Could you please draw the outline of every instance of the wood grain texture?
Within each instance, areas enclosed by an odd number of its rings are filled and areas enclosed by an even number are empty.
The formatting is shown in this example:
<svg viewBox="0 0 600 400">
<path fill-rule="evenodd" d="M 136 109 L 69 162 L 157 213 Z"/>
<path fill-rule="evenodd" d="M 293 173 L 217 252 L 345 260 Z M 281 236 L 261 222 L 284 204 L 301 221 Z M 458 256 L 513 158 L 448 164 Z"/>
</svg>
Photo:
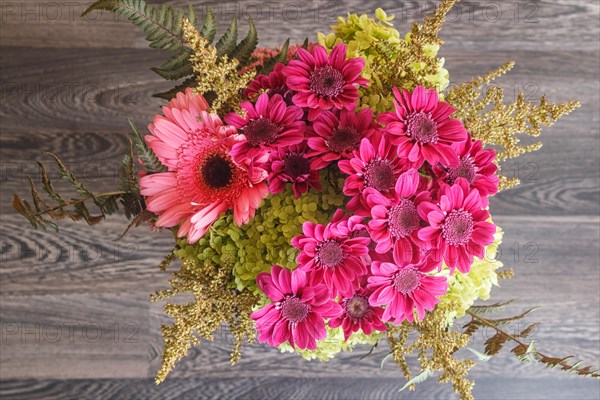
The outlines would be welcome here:
<svg viewBox="0 0 600 400">
<path fill-rule="evenodd" d="M 431 380 L 419 385 L 416 392 L 398 393 L 405 381 L 392 363 L 379 368 L 386 346 L 360 361 L 369 348 L 362 346 L 327 363 L 310 362 L 257 343 L 246 348 L 239 366 L 228 365 L 231 338 L 224 329 L 214 341 L 191 350 L 165 383 L 157 387 L 151 378 L 160 364 L 161 345 L 160 324 L 169 322 L 159 304 L 150 303 L 148 294 L 165 287 L 167 276 L 155 267 L 172 245 L 170 234 L 137 229 L 120 241 L 114 241 L 127 222 L 117 215 L 95 228 L 64 222 L 60 239 L 50 232 L 33 231 L 10 207 L 12 192 L 26 193 L 26 175 L 36 174 L 35 160 L 48 160 L 43 151 L 58 152 L 71 167 L 97 190 L 111 190 L 117 182 L 117 163 L 126 148 L 129 116 L 143 129 L 163 103 L 149 95 L 171 86 L 148 70 L 164 61 L 166 55 L 146 48 L 142 33 L 128 23 L 104 12 L 81 21 L 77 16 L 87 4 L 27 0 L 0 4 L 0 156 L 1 162 L 0 243 L 0 398 L 5 399 L 410 399 L 455 398 L 450 387 Z M 599 3 L 595 0 L 575 0 L 503 2 L 484 0 L 460 4 L 442 33 L 447 43 L 441 50 L 454 83 L 485 72 L 513 58 L 517 68 L 499 82 L 506 91 L 524 90 L 533 97 L 546 92 L 553 101 L 582 100 L 582 108 L 545 131 L 544 148 L 504 167 L 526 181 L 520 187 L 494 197 L 491 207 L 495 220 L 506 232 L 500 260 L 517 271 L 517 277 L 494 289 L 496 301 L 520 297 L 513 310 L 532 305 L 544 305 L 527 319 L 543 323 L 535 335 L 539 348 L 557 355 L 574 354 L 599 368 L 600 228 L 600 136 Z M 472 369 L 477 399 L 599 399 L 600 383 L 529 364 L 521 364 L 505 350 L 486 365 Z M 288 37 L 301 42 L 307 34 L 324 30 L 346 11 L 369 12 L 375 5 L 357 0 L 317 2 L 257 2 L 241 1 L 213 2 L 222 31 L 231 15 L 255 18 L 263 46 L 279 45 Z M 434 7 L 435 1 L 384 1 L 376 4 L 397 15 L 401 31 Z M 488 333 L 483 330 L 471 345 L 481 349 Z M 169 3 L 184 7 L 188 2 L 180 0 Z"/>
</svg>

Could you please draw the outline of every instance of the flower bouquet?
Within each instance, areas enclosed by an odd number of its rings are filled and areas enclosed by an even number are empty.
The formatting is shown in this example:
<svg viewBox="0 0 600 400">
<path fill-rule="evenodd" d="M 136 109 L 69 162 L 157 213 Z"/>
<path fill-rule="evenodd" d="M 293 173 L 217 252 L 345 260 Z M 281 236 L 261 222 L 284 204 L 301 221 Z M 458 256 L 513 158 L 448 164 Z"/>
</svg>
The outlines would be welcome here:
<svg viewBox="0 0 600 400">
<path fill-rule="evenodd" d="M 120 187 L 110 193 L 94 193 L 52 154 L 63 176 L 77 192 L 77 198 L 68 198 L 56 192 L 41 163 L 41 182 L 49 201 L 31 184 L 32 203 L 14 195 L 14 206 L 36 228 L 56 227 L 55 221 L 66 217 L 93 225 L 121 208 L 130 222 L 127 229 L 147 223 L 153 230 L 171 229 L 175 244 L 159 267 L 165 272 L 174 261 L 179 266 L 168 281 L 170 288 L 154 294 L 153 301 L 166 301 L 165 310 L 174 322 L 161 328 L 164 339 L 163 363 L 155 379 L 160 383 L 193 345 L 212 340 L 214 332 L 225 323 L 235 338 L 230 361 L 237 363 L 244 343 L 256 340 L 309 359 L 327 360 L 358 345 L 389 343 L 389 358 L 399 365 L 410 388 L 439 371 L 439 382 L 451 382 L 461 398 L 470 399 L 473 383 L 465 378 L 474 361 L 458 357 L 456 351 L 467 346 L 473 333 L 483 326 L 494 331 L 480 351 L 468 348 L 480 362 L 498 353 L 504 344 L 513 342 L 512 352 L 523 361 L 536 361 L 582 375 L 599 377 L 598 373 L 568 360 L 544 355 L 527 339 L 536 327 L 534 323 L 513 334 L 502 327 L 527 315 L 529 310 L 509 319 L 488 316 L 508 304 L 473 305 L 477 299 L 488 300 L 492 286 L 514 274 L 495 258 L 503 233 L 490 217 L 490 197 L 519 183 L 517 179 L 501 175 L 501 162 L 540 148 L 542 144 L 520 145 L 519 135 L 539 136 L 541 128 L 575 109 L 579 103 L 553 104 L 543 97 L 533 105 L 521 93 L 513 103 L 506 103 L 499 86 L 483 92 L 483 86 L 512 68 L 511 62 L 486 75 L 449 88 L 449 74 L 437 54 L 442 42 L 438 36 L 446 15 L 456 0 L 442 0 L 435 12 L 402 37 L 392 24 L 393 17 L 377 8 L 374 18 L 352 14 L 339 18 L 329 34 L 317 34 L 317 42 L 290 45 L 289 40 L 277 49 L 257 48 L 258 36 L 251 18 L 247 35 L 239 43 L 236 19 L 217 41 L 215 15 L 208 7 L 202 24 L 191 6 L 187 15 L 168 6 L 152 7 L 139 0 L 100 0 L 84 11 L 108 10 L 122 15 L 146 31 L 151 47 L 168 51 L 172 56 L 154 71 L 167 80 L 183 80 L 175 89 L 155 95 L 168 101 L 143 134 L 131 123 L 133 139 L 122 161 Z M 419 365 L 410 366 L 406 356 L 416 352 Z M 178 295 L 191 295 L 191 301 L 181 302 Z"/>
</svg>

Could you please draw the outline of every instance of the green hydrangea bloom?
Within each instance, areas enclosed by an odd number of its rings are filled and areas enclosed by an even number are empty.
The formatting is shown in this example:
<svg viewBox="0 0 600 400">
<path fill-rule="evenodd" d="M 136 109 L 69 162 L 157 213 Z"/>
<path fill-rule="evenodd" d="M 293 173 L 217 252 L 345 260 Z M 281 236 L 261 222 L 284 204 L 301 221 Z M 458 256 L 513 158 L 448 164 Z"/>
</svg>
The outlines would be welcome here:
<svg viewBox="0 0 600 400">
<path fill-rule="evenodd" d="M 465 311 L 471 307 L 477 299 L 485 300 L 489 299 L 492 286 L 498 285 L 498 279 L 496 270 L 502 267 L 503 263 L 496 259 L 498 246 L 500 245 L 502 239 L 503 233 L 499 226 L 494 236 L 495 242 L 486 248 L 486 255 L 483 260 L 475 257 L 469 273 L 464 274 L 457 270 L 450 276 L 448 267 L 444 266 L 440 274 L 448 276 L 449 290 L 441 299 L 437 307 L 441 308 L 446 310 L 448 324 L 451 325 L 455 318 L 459 318 L 465 315 Z"/>
</svg>

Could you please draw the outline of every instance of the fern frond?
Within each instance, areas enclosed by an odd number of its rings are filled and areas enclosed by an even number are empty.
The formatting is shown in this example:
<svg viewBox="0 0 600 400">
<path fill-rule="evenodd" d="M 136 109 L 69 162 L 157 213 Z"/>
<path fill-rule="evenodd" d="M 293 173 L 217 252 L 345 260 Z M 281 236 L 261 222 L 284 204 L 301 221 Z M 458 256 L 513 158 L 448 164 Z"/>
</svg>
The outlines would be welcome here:
<svg viewBox="0 0 600 400">
<path fill-rule="evenodd" d="M 258 44 L 258 35 L 252 18 L 250 16 L 249 21 L 249 28 L 248 32 L 246 36 L 235 48 L 230 55 L 235 58 L 239 61 L 240 65 L 245 66 L 248 62 L 252 53 L 256 48 Z"/>
<path fill-rule="evenodd" d="M 237 41 L 237 18 L 238 17 L 234 16 L 228 28 L 225 33 L 221 37 L 215 47 L 217 49 L 217 53 L 218 57 L 230 54 L 235 50 Z"/>
</svg>

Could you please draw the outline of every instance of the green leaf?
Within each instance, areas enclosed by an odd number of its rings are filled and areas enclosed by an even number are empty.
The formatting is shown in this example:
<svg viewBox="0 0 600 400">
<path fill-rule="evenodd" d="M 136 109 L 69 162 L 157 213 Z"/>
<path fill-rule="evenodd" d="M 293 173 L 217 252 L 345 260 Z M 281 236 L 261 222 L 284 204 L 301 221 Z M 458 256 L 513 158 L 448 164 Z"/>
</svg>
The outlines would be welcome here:
<svg viewBox="0 0 600 400">
<path fill-rule="evenodd" d="M 472 353 L 477 357 L 480 362 L 485 363 L 490 360 L 492 356 L 490 355 L 484 354 L 476 350 L 469 347 L 466 347 L 466 349 Z"/>
<path fill-rule="evenodd" d="M 103 10 L 110 11 L 123 16 L 142 29 L 149 35 L 145 38 L 150 42 L 150 47 L 163 49 L 173 52 L 179 50 L 184 47 L 185 43 L 182 35 L 181 22 L 184 15 L 181 11 L 174 13 L 172 7 L 164 5 L 158 8 L 148 5 L 142 0 L 99 0 L 92 4 L 82 13 L 82 17 L 95 10 Z"/>
<path fill-rule="evenodd" d="M 501 311 L 517 299 L 512 299 L 506 302 L 490 304 L 490 305 L 471 306 L 469 310 L 479 315 L 491 314 L 497 312 Z"/>
<path fill-rule="evenodd" d="M 249 21 L 249 30 L 245 38 L 236 46 L 231 55 L 233 57 L 240 61 L 240 67 L 245 66 L 248 62 L 252 53 L 256 48 L 258 44 L 258 35 L 252 18 L 250 16 Z"/>
<path fill-rule="evenodd" d="M 160 162 L 156 155 L 153 151 L 146 143 L 144 139 L 135 126 L 133 122 L 129 119 L 128 121 L 133 132 L 137 150 L 139 156 L 142 161 L 144 170 L 150 173 L 164 172 L 168 169 Z"/>
<path fill-rule="evenodd" d="M 236 16 L 234 16 L 227 30 L 219 40 L 216 45 L 217 53 L 218 56 L 221 57 L 225 55 L 230 55 L 236 47 L 237 39 L 237 20 Z"/>
<path fill-rule="evenodd" d="M 187 87 L 193 87 L 196 82 L 195 78 L 189 78 L 182 82 L 182 83 L 167 91 L 158 93 L 151 95 L 154 97 L 163 99 L 167 100 L 171 100 L 172 98 L 176 97 L 177 93 L 184 91 Z M 207 93 L 203 95 L 207 98 Z"/>
<path fill-rule="evenodd" d="M 288 53 L 290 40 L 288 38 L 283 45 L 279 54 L 266 61 L 265 62 L 262 67 L 257 69 L 257 73 L 258 72 L 267 76 L 270 74 L 277 63 L 287 63 Z"/>
<path fill-rule="evenodd" d="M 399 391 L 403 391 L 408 388 L 412 386 L 423 382 L 433 375 L 432 371 L 426 369 L 408 381 Z"/>
<path fill-rule="evenodd" d="M 217 30 L 217 26 L 216 21 L 213 10 L 211 6 L 206 6 L 206 15 L 204 21 L 203 26 L 199 34 L 206 39 L 211 45 L 214 40 L 216 35 Z"/>
</svg>

